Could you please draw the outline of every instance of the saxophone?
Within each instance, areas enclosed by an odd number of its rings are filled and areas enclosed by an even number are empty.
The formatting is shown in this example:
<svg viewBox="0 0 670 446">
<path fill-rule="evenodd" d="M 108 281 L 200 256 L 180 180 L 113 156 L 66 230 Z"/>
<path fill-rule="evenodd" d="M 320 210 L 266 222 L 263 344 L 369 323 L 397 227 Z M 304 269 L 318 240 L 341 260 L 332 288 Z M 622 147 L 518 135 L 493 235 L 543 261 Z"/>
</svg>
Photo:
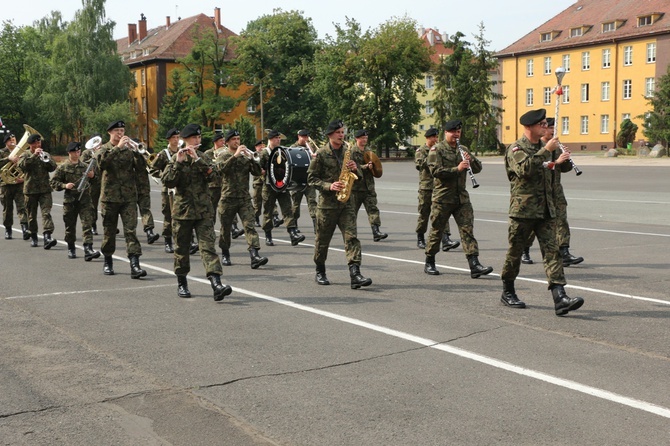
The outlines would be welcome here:
<svg viewBox="0 0 670 446">
<path fill-rule="evenodd" d="M 344 184 L 344 188 L 338 192 L 337 191 L 336 197 L 339 201 L 345 203 L 349 200 L 354 182 L 359 177 L 348 169 L 347 164 L 349 162 L 351 154 L 351 149 L 349 143 L 345 142 L 346 148 L 344 154 L 342 163 L 342 167 L 339 178 L 339 181 Z"/>
</svg>

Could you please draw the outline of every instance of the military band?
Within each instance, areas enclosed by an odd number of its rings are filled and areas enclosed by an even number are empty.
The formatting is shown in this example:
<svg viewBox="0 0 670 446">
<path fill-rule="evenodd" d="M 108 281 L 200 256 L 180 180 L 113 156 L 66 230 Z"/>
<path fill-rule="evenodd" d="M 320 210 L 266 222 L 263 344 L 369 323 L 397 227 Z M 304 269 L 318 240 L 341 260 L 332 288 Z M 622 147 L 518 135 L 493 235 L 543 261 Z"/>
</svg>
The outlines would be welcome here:
<svg viewBox="0 0 670 446">
<path fill-rule="evenodd" d="M 99 169 L 96 162 L 95 171 L 96 173 L 94 177 L 89 180 L 89 193 L 91 198 L 92 216 L 92 235 L 99 235 L 97 228 L 98 212 L 101 189 L 101 178 L 99 173 Z M 88 142 L 87 140 L 87 145 L 81 154 L 80 158 L 83 163 L 87 164 L 96 157 L 98 151 L 101 146 L 102 138 L 100 134 L 94 134 Z"/>
<path fill-rule="evenodd" d="M 14 221 L 14 207 L 16 207 L 16 211 L 20 224 L 23 235 L 23 240 L 27 240 L 31 237 L 28 228 L 28 219 L 25 207 L 25 202 L 23 190 L 23 178 L 17 178 L 15 184 L 6 184 L 2 183 L 0 187 L 0 196 L 3 207 L 3 224 L 5 228 L 5 239 L 13 239 L 12 228 Z M 0 151 L 0 169 L 10 163 L 15 165 L 19 162 L 17 157 L 10 157 L 11 153 L 15 149 L 17 142 L 15 135 L 11 133 L 7 133 L 2 140 L 5 145 Z"/>
<path fill-rule="evenodd" d="M 151 175 L 156 178 L 161 178 L 164 170 L 179 150 L 179 130 L 175 128 L 171 128 L 167 132 L 165 136 L 168 143 L 167 147 L 158 152 L 151 166 Z M 170 190 L 163 181 L 161 189 L 161 210 L 163 217 L 163 230 L 161 235 L 164 237 L 164 248 L 165 252 L 170 254 L 174 253 L 172 223 L 172 213 L 171 208 L 174 197 L 173 198 L 174 191 Z"/>
<path fill-rule="evenodd" d="M 292 191 L 291 196 L 293 204 L 292 209 L 293 215 L 297 225 L 301 212 L 300 208 L 303 197 L 305 197 L 307 202 L 309 214 L 314 228 L 316 222 L 317 194 L 316 190 L 308 184 L 304 189 Z M 292 147 L 302 147 L 312 159 L 315 155 L 318 147 L 311 147 L 309 142 L 310 134 L 308 130 L 302 129 L 297 134 L 297 140 Z"/>
</svg>

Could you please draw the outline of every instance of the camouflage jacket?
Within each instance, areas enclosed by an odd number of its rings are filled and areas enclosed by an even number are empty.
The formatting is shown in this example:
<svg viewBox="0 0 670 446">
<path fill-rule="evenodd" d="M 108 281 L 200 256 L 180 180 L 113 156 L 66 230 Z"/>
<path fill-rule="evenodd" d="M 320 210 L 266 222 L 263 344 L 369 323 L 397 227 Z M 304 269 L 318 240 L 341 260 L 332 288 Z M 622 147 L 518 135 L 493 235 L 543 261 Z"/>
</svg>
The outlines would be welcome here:
<svg viewBox="0 0 670 446">
<path fill-rule="evenodd" d="M 24 187 L 24 194 L 35 194 L 50 193 L 52 189 L 49 183 L 50 178 L 49 173 L 55 171 L 57 166 L 52 157 L 48 162 L 44 162 L 37 156 L 32 154 L 30 150 L 26 150 L 21 156 L 17 165 L 25 173 Z"/>
<path fill-rule="evenodd" d="M 259 176 L 261 173 L 261 168 L 259 163 L 253 159 L 250 159 L 245 156 L 234 157 L 234 152 L 225 149 L 217 158 L 214 168 L 222 180 L 221 193 L 221 199 L 232 198 L 243 198 L 250 199 L 249 186 L 249 173 L 253 176 Z"/>
<path fill-rule="evenodd" d="M 260 166 L 266 172 L 263 176 L 263 183 L 269 185 L 268 170 L 268 165 L 270 160 L 271 152 L 267 146 L 261 153 L 258 161 Z"/>
<path fill-rule="evenodd" d="M 331 184 L 339 180 L 340 174 L 342 169 L 341 165 L 344 154 L 345 147 L 343 146 L 338 150 L 334 150 L 330 143 L 326 143 L 323 147 L 318 150 L 315 157 L 311 161 L 308 171 L 308 184 L 320 192 L 319 199 L 319 208 L 326 209 L 335 209 L 344 207 L 352 203 L 351 199 L 345 203 L 338 201 L 336 197 L 336 192 L 330 190 Z M 363 176 L 359 167 L 355 173 L 359 177 Z"/>
<path fill-rule="evenodd" d="M 217 157 L 216 152 L 218 152 L 219 156 L 227 151 L 224 145 L 224 147 L 218 149 L 212 148 L 204 151 L 203 157 L 208 164 L 213 165 L 218 161 Z M 209 188 L 213 188 L 213 189 L 222 187 L 222 178 L 218 172 L 214 172 L 214 174 L 210 175 L 209 182 Z"/>
<path fill-rule="evenodd" d="M 427 164 L 434 181 L 433 199 L 445 204 L 461 204 L 470 202 L 469 193 L 465 190 L 469 175 L 468 170 L 458 171 L 458 166 L 463 159 L 459 151 L 456 147 L 451 147 L 444 141 L 432 147 L 429 152 Z M 461 145 L 461 148 L 470 155 L 470 166 L 474 174 L 481 172 L 482 168 L 481 162 L 473 155 L 469 151 L 466 147 Z"/>
<path fill-rule="evenodd" d="M 186 161 L 177 163 L 175 155 L 165 169 L 162 176 L 164 184 L 169 188 L 175 188 L 175 194 L 172 209 L 172 218 L 179 220 L 193 220 L 212 219 L 214 215 L 209 190 L 209 176 L 213 173 L 213 169 L 205 160 L 202 153 L 198 152 L 199 159 L 195 161 L 188 155 Z"/>
<path fill-rule="evenodd" d="M 353 186 L 354 191 L 366 191 L 375 192 L 375 180 L 371 170 L 366 168 L 364 169 L 361 167 L 366 164 L 364 160 L 364 152 L 368 151 L 370 150 L 362 150 L 356 145 L 352 143 L 351 150 L 351 157 L 356 163 L 363 176 L 359 175 Z"/>
<path fill-rule="evenodd" d="M 106 142 L 98 151 L 96 155 L 101 174 L 101 190 L 100 201 L 105 202 L 122 203 L 137 202 L 136 169 L 134 151 L 126 147 L 120 148 L 112 146 L 111 142 Z"/>
<path fill-rule="evenodd" d="M 6 147 L 2 148 L 0 148 L 0 168 L 5 167 L 3 166 L 10 162 L 8 158 L 11 151 Z"/>
<path fill-rule="evenodd" d="M 419 172 L 419 190 L 433 190 L 434 186 L 434 179 L 431 174 L 427 164 L 430 148 L 425 144 L 415 151 L 415 164 L 416 168 Z"/>
<path fill-rule="evenodd" d="M 135 171 L 135 179 L 138 195 L 142 195 L 144 196 L 149 195 L 151 190 L 151 186 L 149 178 L 148 166 L 147 161 L 144 156 L 140 154 L 133 150 L 134 157 Z"/>
<path fill-rule="evenodd" d="M 56 191 L 60 191 L 65 190 L 64 195 L 64 203 L 70 203 L 79 201 L 80 192 L 77 188 L 88 166 L 88 164 L 81 161 L 81 159 L 76 163 L 67 160 L 59 165 L 50 181 L 51 188 Z M 90 188 L 87 187 L 82 195 L 82 202 L 90 200 Z M 73 183 L 75 187 L 69 190 L 64 187 L 69 183 Z"/>
<path fill-rule="evenodd" d="M 81 153 L 80 160 L 87 165 L 88 165 L 90 161 L 96 157 L 96 152 L 90 149 L 86 149 Z M 96 163 L 94 171 L 95 171 L 95 176 L 89 179 L 89 183 L 92 185 L 101 183 L 101 178 L 99 166 L 97 164 L 97 158 Z"/>
<path fill-rule="evenodd" d="M 158 152 L 150 168 L 150 175 L 156 178 L 162 179 L 162 175 L 165 169 L 170 162 L 172 158 L 177 154 L 172 152 L 167 148 Z M 167 188 L 163 181 L 162 188 L 162 192 L 167 193 Z"/>
</svg>

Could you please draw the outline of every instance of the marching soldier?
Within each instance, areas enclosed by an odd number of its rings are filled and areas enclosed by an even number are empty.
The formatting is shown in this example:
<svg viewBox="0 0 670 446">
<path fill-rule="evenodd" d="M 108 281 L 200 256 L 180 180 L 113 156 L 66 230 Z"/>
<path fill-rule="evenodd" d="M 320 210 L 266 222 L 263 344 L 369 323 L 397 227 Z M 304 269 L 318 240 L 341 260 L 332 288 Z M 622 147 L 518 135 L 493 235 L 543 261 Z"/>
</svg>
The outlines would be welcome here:
<svg viewBox="0 0 670 446">
<path fill-rule="evenodd" d="M 372 280 L 361 275 L 360 270 L 361 258 L 361 245 L 357 235 L 357 217 L 354 211 L 354 203 L 350 200 L 341 203 L 337 198 L 337 193 L 345 187 L 344 183 L 339 180 L 341 172 L 347 169 L 360 177 L 363 173 L 352 158 L 343 167 L 344 159 L 344 127 L 342 121 L 333 121 L 328 126 L 326 131 L 329 142 L 317 151 L 316 157 L 311 162 L 308 171 L 308 181 L 310 185 L 319 191 L 319 203 L 317 209 L 317 214 L 314 261 L 316 265 L 316 273 L 315 280 L 320 285 L 330 285 L 326 272 L 325 262 L 327 258 L 329 245 L 336 227 L 340 228 L 345 244 L 345 251 L 351 279 L 351 288 L 356 289 L 370 285 Z"/>
<path fill-rule="evenodd" d="M 31 237 L 28 228 L 28 222 L 23 191 L 23 178 L 18 178 L 15 184 L 2 184 L 0 190 L 0 198 L 2 199 L 3 211 L 3 224 L 5 228 L 5 239 L 13 239 L 12 231 L 14 208 L 16 205 L 16 210 L 20 223 L 23 235 L 23 240 L 27 240 Z M 17 143 L 15 135 L 8 133 L 3 137 L 4 148 L 0 149 L 0 169 L 9 163 L 18 164 L 19 157 L 10 157 L 11 152 L 15 149 Z"/>
<path fill-rule="evenodd" d="M 251 184 L 254 192 L 252 198 L 252 203 L 254 208 L 255 222 L 256 227 L 261 227 L 260 218 L 262 214 L 263 202 L 262 192 L 265 181 L 265 170 L 264 166 L 261 166 L 261 176 L 255 177 Z M 262 155 L 265 152 L 270 153 L 263 140 L 260 140 L 255 143 L 255 149 L 258 155 L 259 162 Z M 274 227 L 279 227 L 284 223 L 284 219 L 279 219 L 278 212 L 275 206 L 272 218 Z M 270 240 L 269 244 L 266 239 L 266 245 L 272 246 L 275 244 Z"/>
<path fill-rule="evenodd" d="M 146 271 L 140 268 L 139 258 L 142 254 L 142 249 L 136 234 L 138 210 L 137 199 L 136 170 L 146 168 L 136 164 L 135 151 L 129 147 L 130 138 L 125 133 L 125 121 L 118 120 L 110 123 L 107 129 L 110 139 L 99 150 L 97 154 L 98 165 L 101 173 L 101 211 L 103 219 L 103 238 L 101 249 L 104 259 L 103 274 L 108 275 L 114 275 L 113 262 L 113 255 L 116 249 L 116 236 L 119 217 L 121 218 L 127 253 L 130 263 L 132 279 L 138 279 L 147 275 Z"/>
<path fill-rule="evenodd" d="M 555 172 L 552 160 L 553 152 L 560 147 L 557 138 L 551 139 L 545 144 L 540 140 L 547 130 L 546 109 L 531 110 L 520 117 L 520 122 L 524 127 L 524 135 L 506 149 L 505 166 L 510 185 L 509 227 L 508 234 L 509 245 L 501 275 L 503 286 L 501 301 L 506 305 L 513 308 L 525 308 L 525 303 L 519 299 L 515 291 L 514 282 L 519 272 L 522 253 L 531 232 L 535 233 L 544 256 L 544 267 L 555 306 L 555 315 L 562 316 L 581 307 L 585 301 L 580 297 L 572 298 L 567 295 L 564 288 L 566 282 L 556 237 L 556 211 L 553 186 Z M 555 162 L 559 165 L 565 164 L 569 170 L 569 164 L 565 162 L 571 157 L 567 151 L 559 155 Z"/>
<path fill-rule="evenodd" d="M 68 159 L 57 167 L 50 182 L 51 187 L 56 191 L 64 191 L 63 210 L 63 219 L 65 226 L 65 240 L 68 246 L 68 258 L 73 259 L 77 258 L 75 249 L 77 216 L 81 221 L 85 261 L 89 261 L 100 257 L 100 252 L 93 250 L 92 224 L 93 216 L 93 209 L 91 204 L 90 187 L 87 187 L 81 191 L 77 190 L 79 184 L 86 174 L 88 185 L 95 175 L 95 169 L 91 169 L 86 173 L 88 164 L 83 163 L 80 158 L 81 146 L 79 142 L 72 142 L 67 145 Z"/>
<path fill-rule="evenodd" d="M 181 134 L 186 146 L 173 157 L 163 173 L 163 180 L 167 187 L 175 189 L 174 201 L 172 211 L 172 222 L 175 246 L 174 259 L 174 271 L 178 280 L 178 297 L 191 298 L 186 276 L 190 271 L 190 245 L 193 231 L 197 236 L 203 265 L 213 290 L 214 301 L 219 301 L 232 292 L 232 287 L 221 283 L 222 266 L 215 249 L 215 235 L 213 223 L 213 210 L 208 191 L 209 177 L 213 174 L 213 169 L 204 159 L 201 152 L 197 151 L 201 140 L 201 127 L 196 124 L 189 124 L 182 129 Z"/>
<path fill-rule="evenodd" d="M 428 228 L 430 213 L 431 209 L 434 180 L 428 167 L 428 156 L 431 148 L 437 144 L 437 140 L 438 132 L 436 128 L 431 128 L 426 131 L 425 135 L 426 139 L 426 143 L 418 149 L 415 154 L 415 165 L 419 173 L 418 208 L 418 216 L 416 229 L 417 237 L 417 247 L 424 250 L 426 246 L 424 235 Z M 442 250 L 445 252 L 460 246 L 460 241 L 451 241 L 449 221 L 447 221 L 445 232 L 442 239 Z"/>
<path fill-rule="evenodd" d="M 18 166 L 25 174 L 23 189 L 28 217 L 29 230 L 31 234 L 31 247 L 38 247 L 37 233 L 38 229 L 37 218 L 37 211 L 38 205 L 41 210 L 43 231 L 44 249 L 48 250 L 58 243 L 51 236 L 54 230 L 54 225 L 51 215 L 52 203 L 52 189 L 49 183 L 49 174 L 55 170 L 57 166 L 55 162 L 41 147 L 41 135 L 32 133 L 27 139 L 30 149 L 21 155 Z M 48 161 L 43 160 L 43 157 L 48 157 Z"/>
<path fill-rule="evenodd" d="M 179 150 L 179 129 L 173 128 L 167 131 L 166 138 L 169 146 L 158 153 L 151 167 L 151 175 L 156 178 L 162 178 L 162 174 L 169 163 Z M 173 191 L 169 190 L 163 180 L 161 191 L 161 209 L 163 217 L 163 229 L 162 234 L 165 246 L 164 249 L 166 253 L 174 253 L 173 243 L 172 216 L 171 207 L 173 199 Z"/>
<path fill-rule="evenodd" d="M 435 178 L 431 212 L 432 226 L 426 249 L 426 258 L 424 272 L 430 275 L 440 275 L 435 266 L 435 255 L 439 250 L 440 241 L 444 232 L 449 218 L 453 215 L 458 227 L 464 251 L 468 261 L 472 278 L 477 278 L 492 272 L 494 268 L 482 266 L 478 259 L 479 254 L 478 243 L 474 236 L 474 213 L 466 187 L 467 172 L 470 168 L 474 174 L 482 171 L 482 163 L 468 151 L 466 147 L 460 146 L 463 152 L 459 151 L 459 141 L 461 133 L 462 123 L 459 119 L 445 122 L 445 141 L 433 147 L 430 151 L 428 159 L 428 164 L 431 174 Z"/>
<path fill-rule="evenodd" d="M 99 168 L 96 164 L 95 170 L 96 172 L 94 177 L 89 180 L 89 191 L 91 199 L 92 215 L 92 235 L 98 235 L 97 227 L 98 211 L 101 188 L 101 176 L 99 173 Z M 91 159 L 96 157 L 101 144 L 99 144 L 83 151 L 80 157 L 80 159 L 83 163 L 88 165 Z M 94 134 L 91 139 L 102 136 L 99 134 Z"/>
<path fill-rule="evenodd" d="M 308 185 L 302 190 L 291 191 L 291 195 L 293 204 L 292 211 L 297 224 L 301 214 L 300 210 L 302 198 L 306 197 L 309 213 L 313 223 L 313 227 L 315 227 L 317 202 L 317 192 L 310 186 Z M 312 159 L 315 155 L 314 151 L 318 149 L 317 147 L 311 148 L 309 144 L 309 131 L 305 129 L 298 131 L 298 138 L 293 147 L 300 147 L 304 149 Z"/>
<path fill-rule="evenodd" d="M 153 231 L 155 226 L 153 216 L 151 210 L 151 186 L 149 178 L 149 171 L 146 158 L 136 150 L 133 150 L 135 158 L 135 163 L 136 167 L 135 171 L 136 175 L 135 178 L 138 196 L 137 203 L 143 226 L 143 230 L 147 236 L 147 243 L 151 246 L 160 236 Z M 133 141 L 139 143 L 138 139 Z"/>
<path fill-rule="evenodd" d="M 254 227 L 253 208 L 249 191 L 249 175 L 260 176 L 261 172 L 260 166 L 249 149 L 240 143 L 240 134 L 235 130 L 229 130 L 225 136 L 225 142 L 228 146 L 216 157 L 215 170 L 222 178 L 221 198 L 218 204 L 218 211 L 221 216 L 221 230 L 219 245 L 222 250 L 221 263 L 225 266 L 231 265 L 230 254 L 231 232 L 224 228 L 230 228 L 232 222 L 236 215 L 239 215 L 242 222 L 251 260 L 251 268 L 255 269 L 267 263 L 268 259 L 259 255 L 258 251 L 260 247 L 258 235 Z"/>
<path fill-rule="evenodd" d="M 377 205 L 377 195 L 375 189 L 375 181 L 372 172 L 372 163 L 365 163 L 364 158 L 364 154 L 367 149 L 368 135 L 366 130 L 361 129 L 356 131 L 354 135 L 356 143 L 352 148 L 351 157 L 360 167 L 362 174 L 354 183 L 352 191 L 352 196 L 356 216 L 362 204 L 364 205 L 372 231 L 373 237 L 373 241 L 376 242 L 387 238 L 389 234 L 381 232 L 379 228 L 381 224 L 380 215 Z"/>
</svg>

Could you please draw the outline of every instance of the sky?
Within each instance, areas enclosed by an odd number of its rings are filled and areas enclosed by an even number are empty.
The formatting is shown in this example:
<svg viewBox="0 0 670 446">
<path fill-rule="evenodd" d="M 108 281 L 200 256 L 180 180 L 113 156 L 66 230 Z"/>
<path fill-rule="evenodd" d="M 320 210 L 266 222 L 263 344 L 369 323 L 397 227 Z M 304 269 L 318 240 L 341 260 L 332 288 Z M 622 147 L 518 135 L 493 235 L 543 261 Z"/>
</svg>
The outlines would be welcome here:
<svg viewBox="0 0 670 446">
<path fill-rule="evenodd" d="M 137 23 L 142 12 L 146 17 L 149 29 L 165 24 L 166 16 L 170 16 L 173 23 L 178 16 L 184 18 L 202 13 L 213 16 L 215 7 L 221 8 L 223 26 L 239 34 L 248 23 L 264 15 L 271 14 L 275 8 L 302 11 L 305 17 L 310 18 L 321 39 L 334 34 L 334 23 L 344 25 L 347 17 L 355 19 L 364 29 L 373 29 L 390 18 L 407 16 L 417 21 L 419 27 L 438 29 L 442 33 L 452 34 L 459 31 L 466 35 L 465 40 L 474 43 L 473 35 L 478 34 L 479 23 L 484 23 L 484 37 L 491 42 L 488 48 L 493 51 L 502 50 L 576 2 L 578 0 L 558 0 L 536 3 L 525 0 L 442 0 L 438 2 L 397 0 L 340 0 L 334 3 L 320 0 L 296 0 L 282 1 L 256 0 L 248 3 L 228 0 L 173 0 L 169 2 L 162 0 L 106 0 L 107 19 L 116 22 L 114 37 L 118 39 L 127 36 L 127 23 Z M 29 0 L 25 3 L 19 1 L 3 0 L 0 21 L 11 20 L 15 26 L 32 25 L 34 21 L 50 15 L 53 10 L 60 11 L 65 22 L 73 20 L 76 11 L 82 7 L 82 0 Z"/>
</svg>

